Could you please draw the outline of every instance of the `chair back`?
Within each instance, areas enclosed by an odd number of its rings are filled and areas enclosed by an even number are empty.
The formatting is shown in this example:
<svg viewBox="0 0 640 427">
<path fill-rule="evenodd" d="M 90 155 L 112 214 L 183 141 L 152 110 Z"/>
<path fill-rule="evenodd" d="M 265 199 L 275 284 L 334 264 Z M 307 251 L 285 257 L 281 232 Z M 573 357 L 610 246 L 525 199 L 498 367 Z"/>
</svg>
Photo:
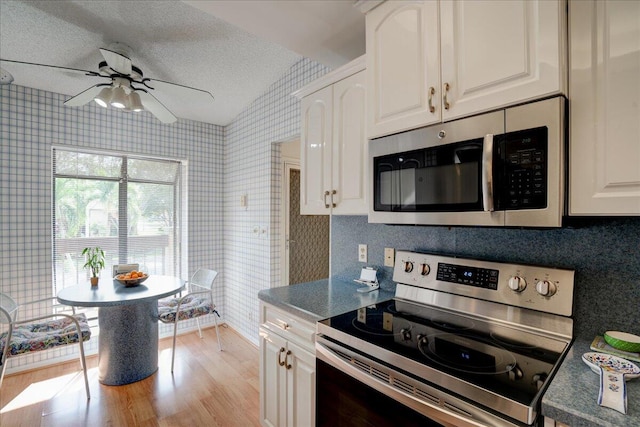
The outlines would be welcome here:
<svg viewBox="0 0 640 427">
<path fill-rule="evenodd" d="M 112 272 L 112 277 L 114 277 L 118 275 L 118 274 L 127 273 L 135 270 L 139 270 L 139 264 L 120 264 L 118 265 L 113 265 Z"/>
<path fill-rule="evenodd" d="M 0 323 L 4 323 L 9 324 L 15 321 L 18 309 L 18 305 L 16 301 L 10 296 L 4 293 L 0 293 Z"/>
<path fill-rule="evenodd" d="M 213 284 L 218 274 L 216 271 L 202 268 L 199 268 L 192 276 L 189 283 L 190 287 L 194 286 L 210 290 L 213 288 Z"/>
</svg>

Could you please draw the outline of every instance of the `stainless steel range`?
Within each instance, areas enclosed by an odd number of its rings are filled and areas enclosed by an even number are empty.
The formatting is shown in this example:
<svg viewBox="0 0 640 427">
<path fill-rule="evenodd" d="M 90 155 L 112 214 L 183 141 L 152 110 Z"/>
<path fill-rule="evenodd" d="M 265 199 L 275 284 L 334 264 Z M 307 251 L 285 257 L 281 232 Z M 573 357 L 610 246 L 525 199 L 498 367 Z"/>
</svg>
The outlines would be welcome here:
<svg viewBox="0 0 640 427">
<path fill-rule="evenodd" d="M 541 425 L 540 398 L 572 342 L 573 271 L 536 266 L 507 264 L 402 251 L 396 254 L 393 280 L 397 283 L 395 298 L 387 302 L 367 307 L 319 322 L 317 342 L 317 425 L 359 425 L 505 426 Z"/>
</svg>

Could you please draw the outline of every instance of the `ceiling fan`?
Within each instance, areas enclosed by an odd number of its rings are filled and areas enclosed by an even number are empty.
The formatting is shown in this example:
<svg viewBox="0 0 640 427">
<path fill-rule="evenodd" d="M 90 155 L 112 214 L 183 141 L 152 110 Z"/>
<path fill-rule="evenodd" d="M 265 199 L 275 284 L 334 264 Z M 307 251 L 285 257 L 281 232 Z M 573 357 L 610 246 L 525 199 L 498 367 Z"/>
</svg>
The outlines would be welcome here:
<svg viewBox="0 0 640 427">
<path fill-rule="evenodd" d="M 144 77 L 142 70 L 133 64 L 130 58 L 130 47 L 120 43 L 113 43 L 107 48 L 99 48 L 104 60 L 98 63 L 98 71 L 92 71 L 42 64 L 11 60 L 0 59 L 0 63 L 10 63 L 41 66 L 67 71 L 81 73 L 87 76 L 97 77 L 107 79 L 107 82 L 96 84 L 65 101 L 64 105 L 73 107 L 82 106 L 94 100 L 98 105 L 106 108 L 110 106 L 125 111 L 137 112 L 142 111 L 148 111 L 163 123 L 170 124 L 177 120 L 176 116 L 154 96 L 150 92 L 161 86 L 165 87 L 172 86 L 178 89 L 188 97 L 193 95 L 204 96 L 213 100 L 213 95 L 208 91 L 165 81 Z"/>
</svg>

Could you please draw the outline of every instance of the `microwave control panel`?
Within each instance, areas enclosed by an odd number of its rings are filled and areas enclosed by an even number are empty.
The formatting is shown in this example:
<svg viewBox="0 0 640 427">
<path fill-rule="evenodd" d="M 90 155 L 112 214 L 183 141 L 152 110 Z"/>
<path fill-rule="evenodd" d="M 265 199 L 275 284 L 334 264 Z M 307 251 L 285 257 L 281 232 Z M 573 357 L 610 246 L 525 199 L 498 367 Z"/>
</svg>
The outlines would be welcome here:
<svg viewBox="0 0 640 427">
<path fill-rule="evenodd" d="M 547 152 L 548 130 L 545 126 L 505 134 L 498 139 L 500 161 L 503 166 L 504 176 L 496 178 L 504 181 L 498 184 L 504 191 L 498 199 L 498 210 L 539 209 L 547 208 Z"/>
</svg>

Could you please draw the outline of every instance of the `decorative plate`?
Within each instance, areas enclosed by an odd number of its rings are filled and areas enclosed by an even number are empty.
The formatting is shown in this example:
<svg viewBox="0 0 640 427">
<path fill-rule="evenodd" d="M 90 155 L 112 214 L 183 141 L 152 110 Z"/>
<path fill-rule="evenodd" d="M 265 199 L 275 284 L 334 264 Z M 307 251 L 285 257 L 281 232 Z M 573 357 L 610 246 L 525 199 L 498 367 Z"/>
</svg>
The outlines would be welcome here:
<svg viewBox="0 0 640 427">
<path fill-rule="evenodd" d="M 136 286 L 140 284 L 146 280 L 150 276 L 145 274 L 143 277 L 141 277 L 133 279 L 126 279 L 124 278 L 125 274 L 121 274 L 114 277 L 114 280 L 122 284 L 126 287 L 131 287 Z"/>
<path fill-rule="evenodd" d="M 582 355 L 583 360 L 593 371 L 599 375 L 600 373 L 599 367 L 602 367 L 608 370 L 624 374 L 626 380 L 640 377 L 640 368 L 632 362 L 612 355 L 595 352 L 589 352 Z"/>
</svg>

